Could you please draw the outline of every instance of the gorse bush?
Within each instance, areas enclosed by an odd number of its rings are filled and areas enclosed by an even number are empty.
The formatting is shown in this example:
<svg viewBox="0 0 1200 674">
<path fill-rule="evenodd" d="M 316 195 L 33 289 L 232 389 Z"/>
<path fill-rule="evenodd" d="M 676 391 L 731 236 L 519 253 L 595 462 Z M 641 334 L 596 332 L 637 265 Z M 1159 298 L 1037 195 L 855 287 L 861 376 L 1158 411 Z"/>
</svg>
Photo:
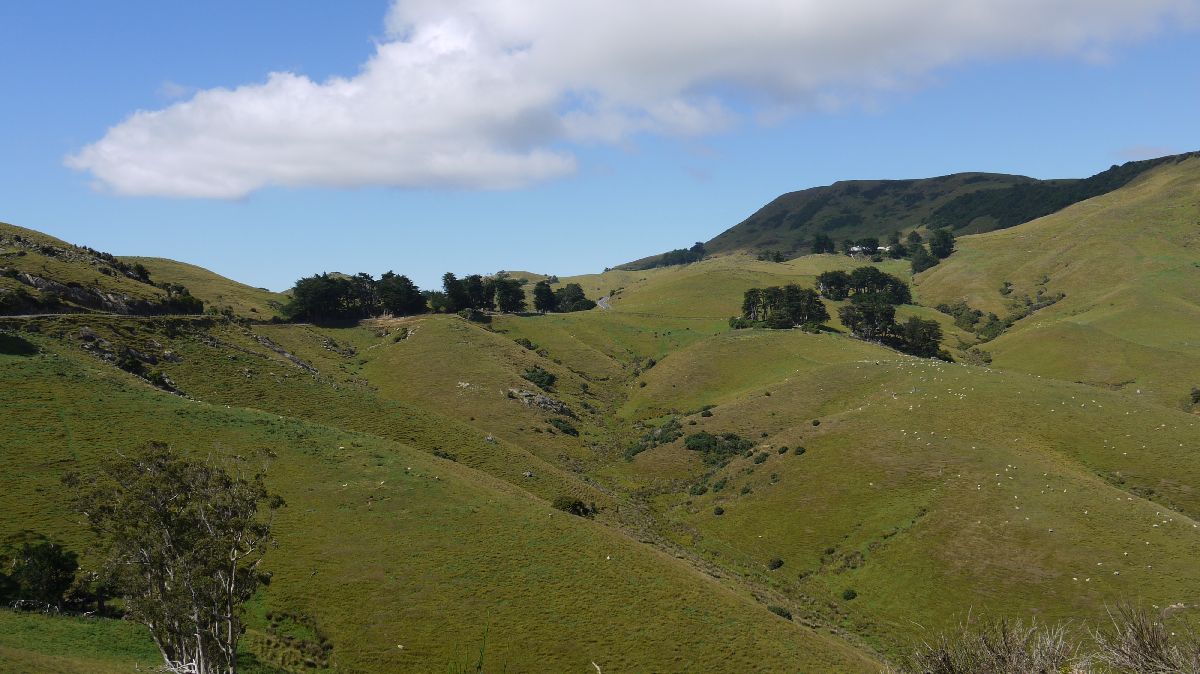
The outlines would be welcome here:
<svg viewBox="0 0 1200 674">
<path fill-rule="evenodd" d="M 705 431 L 701 431 L 685 437 L 684 444 L 686 449 L 702 453 L 704 462 L 711 465 L 721 464 L 740 453 L 750 450 L 755 444 L 751 441 L 743 438 L 733 433 L 725 433 L 721 435 L 714 435 Z"/>
<path fill-rule="evenodd" d="M 792 620 L 792 613 L 786 608 L 775 605 L 769 605 L 768 610 L 782 618 L 788 620 Z"/>
<path fill-rule="evenodd" d="M 567 435 L 574 436 L 579 436 L 579 431 L 571 424 L 563 419 L 557 417 L 549 419 L 548 423 L 556 429 Z"/>
<path fill-rule="evenodd" d="M 636 442 L 625 450 L 625 459 L 630 462 L 637 454 L 660 445 L 672 442 L 683 436 L 682 426 L 675 417 L 671 417 L 658 427 L 649 430 Z"/>
<path fill-rule="evenodd" d="M 526 380 L 544 390 L 551 391 L 556 380 L 556 375 L 538 366 L 534 366 L 530 368 L 527 368 L 521 376 Z"/>
<path fill-rule="evenodd" d="M 559 510 L 581 517 L 588 518 L 593 518 L 597 510 L 594 505 L 589 506 L 580 499 L 575 497 L 564 495 L 560 495 L 554 499 L 552 503 L 553 507 Z"/>
</svg>

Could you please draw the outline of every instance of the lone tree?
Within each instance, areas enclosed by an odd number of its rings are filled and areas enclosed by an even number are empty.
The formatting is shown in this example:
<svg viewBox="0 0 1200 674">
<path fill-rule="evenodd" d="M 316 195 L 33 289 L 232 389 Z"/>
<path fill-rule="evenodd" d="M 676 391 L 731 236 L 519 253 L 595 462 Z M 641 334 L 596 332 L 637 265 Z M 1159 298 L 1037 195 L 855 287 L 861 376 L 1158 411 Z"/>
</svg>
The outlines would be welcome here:
<svg viewBox="0 0 1200 674">
<path fill-rule="evenodd" d="M 929 250 L 932 255 L 939 259 L 943 259 L 951 255 L 954 251 L 955 238 L 949 230 L 943 228 L 939 228 L 933 232 L 929 241 Z"/>
<path fill-rule="evenodd" d="M 495 299 L 497 307 L 501 312 L 510 313 L 523 312 L 526 307 L 524 291 L 521 286 L 520 282 L 514 279 L 495 279 Z"/>
<path fill-rule="evenodd" d="M 71 474 L 64 481 L 77 491 L 76 506 L 104 544 L 107 568 L 114 574 L 126 602 L 127 616 L 147 626 L 170 672 L 194 674 L 236 674 L 236 647 L 244 630 L 242 605 L 270 576 L 258 568 L 265 552 L 275 543 L 270 534 L 270 517 L 260 517 L 260 509 L 270 513 L 284 505 L 282 498 L 268 493 L 261 472 L 249 477 L 230 473 L 212 462 L 186 459 L 163 443 L 153 443 L 129 456 L 120 456 L 103 466 L 101 474 L 87 479 Z"/>
<path fill-rule="evenodd" d="M 542 280 L 535 285 L 533 293 L 535 310 L 544 313 L 550 311 L 554 311 L 557 305 L 555 295 L 548 281 Z"/>
</svg>

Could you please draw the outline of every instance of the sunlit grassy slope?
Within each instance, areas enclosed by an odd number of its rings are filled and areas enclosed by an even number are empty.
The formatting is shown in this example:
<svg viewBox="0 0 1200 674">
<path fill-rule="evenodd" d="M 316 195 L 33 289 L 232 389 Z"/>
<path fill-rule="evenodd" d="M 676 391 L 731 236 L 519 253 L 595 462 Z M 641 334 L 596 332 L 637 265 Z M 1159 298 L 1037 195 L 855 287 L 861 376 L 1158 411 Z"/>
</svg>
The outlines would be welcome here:
<svg viewBox="0 0 1200 674">
<path fill-rule="evenodd" d="M 221 276 L 201 267 L 164 258 L 144 257 L 122 257 L 129 263 L 142 263 L 151 273 L 151 278 L 157 282 L 169 282 L 186 286 L 191 294 L 204 302 L 206 309 L 223 310 L 227 309 L 236 315 L 258 320 L 267 320 L 280 314 L 280 309 L 288 300 L 288 296 L 265 289 L 251 287 Z"/>
<path fill-rule="evenodd" d="M 198 453 L 258 455 L 271 449 L 270 481 L 290 502 L 279 525 L 280 547 L 268 560 L 277 580 L 253 605 L 248 652 L 260 649 L 265 610 L 309 613 L 335 645 L 333 669 L 350 672 L 441 671 L 488 636 L 489 662 L 520 671 L 628 671 L 875 671 L 868 651 L 894 658 L 971 613 L 1085 624 L 1117 601 L 1190 605 L 1200 585 L 1198 421 L 1186 400 L 1197 373 L 1200 158 L 1162 166 L 1120 190 L 1002 232 L 959 238 L 957 253 L 917 279 L 918 305 L 899 311 L 940 321 L 949 349 L 976 340 L 930 306 L 959 299 L 1004 316 L 1009 299 L 1041 289 L 1067 298 L 1018 322 L 1003 336 L 982 346 L 995 356 L 989 369 L 913 358 L 845 335 L 835 318 L 826 333 L 729 329 L 747 288 L 796 283 L 808 286 L 820 272 L 862 263 L 822 254 L 774 264 L 734 253 L 679 267 L 564 278 L 612 307 L 569 314 L 497 316 L 486 326 L 448 315 L 371 320 L 356 326 L 245 325 L 219 318 L 54 317 L 0 321 L 42 350 L 39 355 L 0 354 L 0 450 L 10 468 L 0 478 L 0 535 L 33 528 L 82 549 L 87 539 L 65 507 L 58 477 L 117 449 L 157 438 Z M 38 643 L 0 638 L 0 657 L 32 671 L 100 671 L 139 659 L 143 651 L 90 645 L 69 619 L 61 631 L 22 622 Z M 650 429 L 673 416 L 687 432 L 738 433 L 755 447 L 722 467 L 707 465 L 677 439 L 626 458 L 626 450 Z M 156 365 L 186 396 L 166 394 L 82 350 L 83 327 L 112 343 L 163 356 Z M 573 495 L 600 508 L 595 521 L 572 517 L 547 506 L 558 495 Z M 565 405 L 560 411 L 525 404 L 510 390 L 536 392 Z M 557 376 L 546 392 L 521 376 L 533 367 Z M 885 262 L 881 269 L 909 279 L 906 262 Z M 765 606 L 787 607 L 798 619 L 787 623 Z"/>
<path fill-rule="evenodd" d="M 145 670 L 162 662 L 145 629 L 133 623 L 113 620 L 82 620 L 50 617 L 36 614 L 20 614 L 0 609 L 0 674 L 26 674 L 32 672 L 43 672 L 55 674 L 126 674 L 139 667 Z"/>
<path fill-rule="evenodd" d="M 289 501 L 276 527 L 281 547 L 266 562 L 276 577 L 262 600 L 273 609 L 308 613 L 335 644 L 336 671 L 438 671 L 476 647 L 487 631 L 490 661 L 508 664 L 509 671 L 585 671 L 592 660 L 613 671 L 745 671 L 756 668 L 829 671 L 862 669 L 868 662 L 843 644 L 786 621 L 676 560 L 600 524 L 552 510 L 545 502 L 486 474 L 384 438 L 270 412 L 188 400 L 156 390 L 72 347 L 71 334 L 79 326 L 68 319 L 53 319 L 33 339 L 44 351 L 34 356 L 1 355 L 0 441 L 7 466 L 0 489 L 6 504 L 0 526 L 5 534 L 24 529 L 48 532 L 75 549 L 84 550 L 88 539 L 69 513 L 59 478 L 66 470 L 88 470 L 107 453 L 157 438 L 199 454 L 242 455 L 254 466 L 267 449 L 278 455 L 269 462 L 270 485 Z M 174 344 L 185 360 L 212 372 L 215 368 L 177 336 Z M 112 327 L 112 339 L 123 332 L 164 338 L 145 323 Z M 38 670 L 43 653 L 0 642 Z M 96 645 L 97 659 L 117 657 Z M 174 369 L 182 387 L 186 368 Z"/>
<path fill-rule="evenodd" d="M 927 305 L 964 299 L 971 305 L 1004 316 L 1009 300 L 998 291 L 1006 280 L 1015 286 L 1012 296 L 1034 295 L 1040 282 L 1049 294 L 1064 292 L 1067 298 L 1017 323 L 1008 333 L 983 347 L 994 353 L 995 366 L 1119 389 L 1177 407 L 1190 403 L 1190 389 L 1200 384 L 1200 339 L 1200 157 L 1162 166 L 1124 188 L 1019 227 L 960 239 L 957 253 L 919 278 L 918 296 Z"/>
<path fill-rule="evenodd" d="M 166 292 L 152 285 L 140 282 L 113 270 L 110 265 L 71 244 L 36 231 L 0 222 L 0 268 L 7 268 L 36 277 L 53 280 L 64 285 L 75 285 L 130 297 L 136 300 L 160 301 L 166 298 Z M 0 275 L 0 293 L 23 289 L 36 294 L 36 291 L 7 276 Z"/>
<path fill-rule="evenodd" d="M 674 523 L 676 538 L 726 568 L 763 580 L 810 610 L 890 649 L 944 628 L 970 610 L 1051 620 L 1099 618 L 1106 604 L 1125 598 L 1165 604 L 1183 600 L 1200 585 L 1200 574 L 1188 560 L 1200 550 L 1195 521 L 1200 505 L 1193 488 L 1200 476 L 1194 457 L 1198 429 L 1194 417 L 1114 393 L 1028 375 L 913 359 L 830 335 L 751 333 L 700 344 L 668 357 L 643 377 L 649 384 L 632 395 L 625 413 L 656 416 L 666 408 L 689 411 L 687 431 L 734 432 L 757 441 L 762 464 L 742 457 L 714 473 L 677 442 L 642 453 L 628 468 L 625 478 L 640 482 Z M 702 496 L 687 493 L 697 483 L 710 487 Z M 785 562 L 777 571 L 765 566 L 775 556 Z M 847 588 L 859 593 L 852 602 L 840 597 Z M 715 404 L 710 418 L 693 411 Z"/>
</svg>

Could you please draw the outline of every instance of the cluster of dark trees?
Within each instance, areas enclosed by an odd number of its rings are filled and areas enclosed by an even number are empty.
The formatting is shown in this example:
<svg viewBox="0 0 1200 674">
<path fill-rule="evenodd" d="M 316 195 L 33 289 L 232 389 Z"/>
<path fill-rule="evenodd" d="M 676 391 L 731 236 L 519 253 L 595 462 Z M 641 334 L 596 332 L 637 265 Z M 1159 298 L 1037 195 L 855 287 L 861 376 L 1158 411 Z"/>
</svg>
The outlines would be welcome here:
<svg viewBox="0 0 1200 674">
<path fill-rule="evenodd" d="M 291 301 L 283 310 L 288 319 L 318 322 L 354 320 L 387 314 L 401 316 L 431 312 L 453 313 L 467 311 L 485 311 L 520 312 L 526 309 L 525 294 L 522 281 L 499 274 L 492 276 L 471 275 L 461 279 L 450 273 L 444 274 L 442 291 L 421 291 L 408 277 L 389 271 L 376 280 L 370 274 L 360 273 L 352 276 L 324 273 L 300 279 L 294 287 Z"/>
<path fill-rule="evenodd" d="M 872 266 L 862 266 L 850 272 L 839 270 L 824 272 L 816 277 L 816 285 L 822 296 L 830 300 L 839 301 L 849 298 L 853 301 L 863 301 L 877 298 L 888 304 L 896 305 L 912 303 L 910 287 L 903 281 Z"/>
<path fill-rule="evenodd" d="M 576 283 L 570 283 L 554 291 L 548 279 L 536 283 L 533 291 L 534 309 L 542 313 L 551 312 L 570 312 L 591 310 L 597 306 L 595 302 L 585 297 L 584 292 L 580 284 Z"/>
<path fill-rule="evenodd" d="M 643 270 L 666 266 L 687 264 L 701 260 L 708 254 L 702 242 L 696 242 L 693 246 L 669 251 L 659 256 L 635 265 L 622 266 L 623 269 L 638 270 Z"/>
<path fill-rule="evenodd" d="M 443 274 L 443 289 L 441 293 L 430 293 L 429 302 L 432 311 L 452 313 L 468 310 L 496 310 L 509 313 L 526 311 L 525 293 L 523 288 L 524 282 L 520 280 L 509 278 L 503 273 L 486 277 L 476 274 L 459 279 L 452 273 Z"/>
<path fill-rule="evenodd" d="M 849 299 L 849 303 L 839 309 L 838 316 L 843 325 L 858 337 L 883 343 L 904 352 L 923 357 L 949 358 L 948 354 L 939 347 L 943 332 L 936 321 L 912 317 L 901 325 L 895 319 L 896 306 L 913 302 L 909 285 L 900 279 L 870 266 L 862 266 L 850 272 L 837 270 L 821 273 L 816 279 L 817 287 L 825 298 L 838 301 Z"/>
<path fill-rule="evenodd" d="M 292 299 L 284 309 L 285 316 L 293 320 L 306 320 L 316 322 L 359 319 L 386 313 L 406 315 L 428 311 L 427 299 L 407 277 L 389 272 L 376 281 L 370 274 L 360 273 L 353 276 L 323 273 L 298 280 L 293 290 Z"/>
<path fill-rule="evenodd" d="M 798 325 L 816 327 L 831 317 L 815 289 L 803 288 L 796 284 L 790 284 L 782 287 L 752 288 L 745 292 L 743 304 L 741 321 L 733 320 L 734 327 L 747 327 L 751 324 L 759 324 L 772 328 L 790 328 Z"/>
<path fill-rule="evenodd" d="M 950 230 L 944 228 L 934 229 L 930 235 L 927 248 L 920 240 L 919 235 L 915 231 L 909 234 L 911 252 L 910 256 L 913 273 L 918 273 L 934 266 L 942 259 L 950 256 L 954 251 L 955 239 Z M 915 234 L 917 240 L 913 240 Z"/>
<path fill-rule="evenodd" d="M 918 273 L 935 265 L 954 251 L 955 240 L 951 230 L 940 228 L 930 232 L 928 243 L 915 229 L 902 240 L 899 231 L 891 233 L 886 244 L 888 250 L 880 251 L 880 239 L 873 237 L 866 237 L 858 240 L 846 239 L 841 243 L 842 253 L 849 255 L 866 251 L 866 255 L 876 261 L 881 261 L 885 256 L 892 259 L 910 259 L 914 274 Z M 812 244 L 812 253 L 837 253 L 837 247 L 833 239 L 828 235 L 819 233 L 815 235 Z"/>
</svg>

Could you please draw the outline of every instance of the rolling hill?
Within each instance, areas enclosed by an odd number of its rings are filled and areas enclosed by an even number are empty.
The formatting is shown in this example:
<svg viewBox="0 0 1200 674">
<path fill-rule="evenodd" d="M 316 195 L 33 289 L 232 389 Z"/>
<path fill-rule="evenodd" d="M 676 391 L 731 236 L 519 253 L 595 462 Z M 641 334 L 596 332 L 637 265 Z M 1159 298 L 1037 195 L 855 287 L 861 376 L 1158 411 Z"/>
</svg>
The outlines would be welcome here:
<svg viewBox="0 0 1200 674">
<path fill-rule="evenodd" d="M 970 614 L 1067 623 L 1080 632 L 1118 601 L 1190 607 L 1200 583 L 1200 465 L 1193 459 L 1200 428 L 1189 395 L 1197 369 L 1200 294 L 1200 157 L 1182 157 L 1139 168 L 1125 184 L 1028 222 L 992 232 L 982 220 L 961 227 L 957 252 L 913 281 L 917 305 L 900 306 L 899 315 L 937 320 L 954 355 L 974 346 L 992 354 L 988 366 L 916 358 L 849 336 L 835 318 L 824 332 L 729 328 L 747 288 L 794 283 L 810 287 L 819 273 L 864 264 L 839 255 L 807 255 L 775 264 L 738 250 L 688 265 L 561 278 L 611 307 L 566 314 L 495 314 L 486 325 L 446 314 L 374 319 L 338 326 L 247 321 L 278 298 L 176 262 L 137 258 L 153 278 L 187 285 L 207 303 L 226 303 L 236 316 L 133 316 L 103 311 L 0 319 L 0 450 L 10 468 L 0 478 L 0 540 L 33 529 L 84 552 L 90 539 L 66 507 L 61 474 L 92 467 L 109 452 L 164 439 L 189 452 L 269 461 L 268 480 L 289 502 L 276 528 L 280 545 L 266 560 L 276 579 L 251 602 L 245 652 L 252 671 L 436 672 L 469 658 L 487 633 L 487 666 L 516 671 L 612 672 L 877 671 Z M 129 624 L 0 612 L 0 659 L 16 671 L 121 671 L 154 658 L 154 648 Z M 36 260 L 47 276 L 152 298 L 158 288 L 123 275 L 95 277 L 92 257 L 59 254 Z M 988 342 L 934 307 L 959 302 L 1001 316 L 1062 293 Z M 968 195 L 1040 185 L 1015 176 L 947 177 L 943 195 L 914 206 L 927 218 Z M 570 516 L 549 504 L 564 494 L 596 505 L 595 518 Z M 898 209 L 915 185 L 882 189 L 873 207 Z M 699 451 L 701 433 L 738 438 L 724 455 Z M 29 258 L 5 240 L 0 263 L 30 273 Z M 307 626 L 289 646 L 277 635 L 280 614 Z M 332 645 L 328 659 L 304 667 L 303 648 L 319 641 Z M 116 367 L 118 352 L 141 355 L 142 375 Z M 524 376 L 536 367 L 556 376 L 544 391 Z M 905 261 L 884 261 L 879 269 L 910 279 Z"/>
<path fill-rule="evenodd" d="M 961 235 L 1004 229 L 1050 214 L 1079 202 L 1113 191 L 1160 165 L 1177 163 L 1197 153 L 1148 160 L 1128 162 L 1084 179 L 1039 180 L 1023 176 L 986 173 L 962 173 L 932 178 L 905 180 L 852 180 L 780 195 L 741 222 L 703 244 L 709 254 L 772 251 L 789 258 L 810 253 L 814 235 L 828 235 L 837 243 L 869 237 L 885 240 L 894 233 L 946 227 Z M 634 271 L 657 265 L 658 254 L 619 266 Z"/>
<path fill-rule="evenodd" d="M 140 257 L 121 257 L 130 264 L 141 264 L 150 271 L 152 280 L 183 285 L 208 308 L 214 311 L 257 320 L 268 320 L 274 317 L 282 317 L 281 308 L 289 301 L 286 295 L 242 284 L 195 265 L 162 258 Z"/>
<path fill-rule="evenodd" d="M 994 365 L 1146 396 L 1172 407 L 1190 410 L 1192 389 L 1200 384 L 1195 366 L 1200 350 L 1200 260 L 1200 156 L 1150 171 L 1125 188 L 1081 203 L 1021 227 L 960 239 L 958 253 L 917 278 L 918 295 L 925 304 L 964 302 L 1002 316 L 1039 293 L 1066 295 L 1062 300 L 1022 320 L 984 347 L 994 355 Z M 1007 295 L 1000 293 L 1006 281 L 1012 285 Z"/>
</svg>

